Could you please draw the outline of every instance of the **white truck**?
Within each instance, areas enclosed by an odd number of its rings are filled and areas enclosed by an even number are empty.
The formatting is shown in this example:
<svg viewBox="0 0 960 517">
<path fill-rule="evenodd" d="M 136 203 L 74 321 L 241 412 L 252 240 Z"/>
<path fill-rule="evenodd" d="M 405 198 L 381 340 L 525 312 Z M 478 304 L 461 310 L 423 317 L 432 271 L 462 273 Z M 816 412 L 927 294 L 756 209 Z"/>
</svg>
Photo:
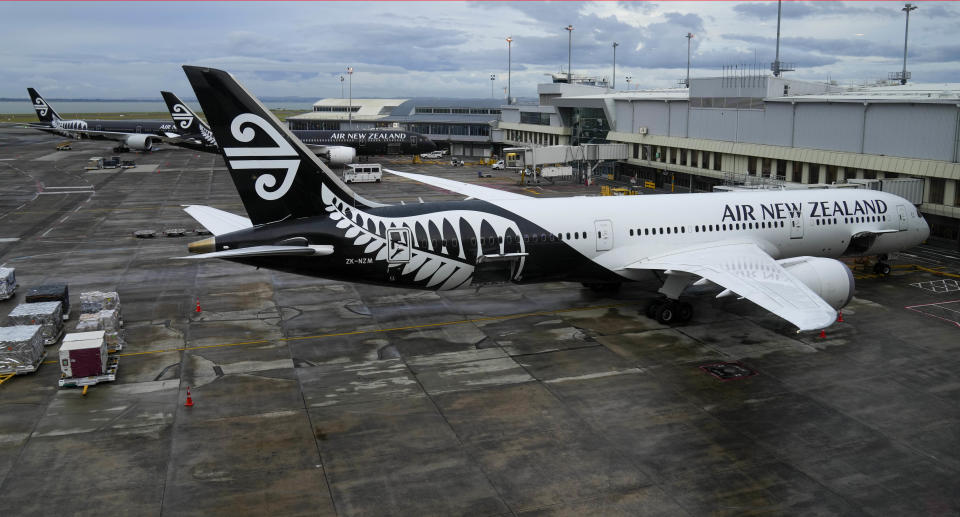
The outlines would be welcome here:
<svg viewBox="0 0 960 517">
<path fill-rule="evenodd" d="M 382 178 L 382 170 L 380 164 L 348 164 L 344 172 L 343 179 L 345 183 L 380 182 Z"/>
</svg>

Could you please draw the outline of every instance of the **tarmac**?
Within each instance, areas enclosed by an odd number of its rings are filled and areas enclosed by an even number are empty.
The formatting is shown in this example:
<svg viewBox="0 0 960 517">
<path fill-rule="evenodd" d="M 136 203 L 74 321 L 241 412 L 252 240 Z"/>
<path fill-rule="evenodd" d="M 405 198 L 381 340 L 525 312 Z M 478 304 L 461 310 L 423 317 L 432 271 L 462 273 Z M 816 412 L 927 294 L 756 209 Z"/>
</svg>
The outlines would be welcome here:
<svg viewBox="0 0 960 517">
<path fill-rule="evenodd" d="M 656 277 L 601 296 L 575 284 L 508 285 L 442 293 L 387 288 L 295 276 L 223 262 L 179 261 L 198 226 L 180 205 L 204 204 L 240 214 L 244 211 L 220 156 L 166 147 L 151 153 L 127 153 L 138 169 L 86 172 L 88 157 L 112 155 L 110 142 L 81 141 L 70 151 L 54 151 L 59 138 L 8 126 L 0 128 L 0 264 L 15 268 L 20 287 L 15 298 L 0 303 L 0 321 L 22 300 L 26 287 L 68 282 L 75 309 L 67 331 L 76 326 L 80 292 L 115 289 L 120 295 L 127 347 L 120 353 L 118 380 L 82 391 L 57 388 L 58 366 L 51 359 L 36 372 L 0 383 L 0 507 L 5 515 L 234 515 L 957 515 L 960 511 L 960 295 L 960 254 L 923 245 L 900 256 L 886 279 L 858 270 L 856 296 L 824 338 L 795 332 L 790 325 L 746 301 L 696 295 L 694 319 L 686 326 L 666 327 L 644 315 L 658 285 Z M 519 186 L 509 172 L 478 179 L 478 167 L 413 166 L 408 158 L 383 158 L 384 165 L 541 196 L 597 194 L 581 186 Z M 365 197 L 391 203 L 460 198 L 449 192 L 386 174 L 382 183 L 355 185 Z M 186 228 L 185 237 L 164 237 L 168 228 Z M 156 239 L 135 239 L 138 230 L 156 230 Z M 184 407 L 188 386 L 195 405 Z"/>
</svg>

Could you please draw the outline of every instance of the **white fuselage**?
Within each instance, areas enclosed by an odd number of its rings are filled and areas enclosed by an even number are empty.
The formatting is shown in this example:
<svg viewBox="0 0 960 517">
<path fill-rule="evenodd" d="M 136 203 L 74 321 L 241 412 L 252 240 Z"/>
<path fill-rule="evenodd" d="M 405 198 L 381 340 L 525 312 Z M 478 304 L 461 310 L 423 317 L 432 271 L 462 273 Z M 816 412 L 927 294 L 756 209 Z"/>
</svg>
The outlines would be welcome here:
<svg viewBox="0 0 960 517">
<path fill-rule="evenodd" d="M 929 228 L 914 206 L 904 199 L 884 192 L 860 189 L 812 189 L 745 192 L 598 197 L 552 198 L 532 200 L 503 200 L 494 203 L 535 223 L 600 265 L 630 277 L 630 272 L 618 271 L 626 264 L 640 259 L 716 241 L 752 241 L 775 259 L 803 256 L 838 257 L 845 255 L 886 254 L 921 244 L 929 234 Z M 867 250 L 855 254 L 848 250 L 852 237 L 865 232 L 880 233 Z"/>
</svg>

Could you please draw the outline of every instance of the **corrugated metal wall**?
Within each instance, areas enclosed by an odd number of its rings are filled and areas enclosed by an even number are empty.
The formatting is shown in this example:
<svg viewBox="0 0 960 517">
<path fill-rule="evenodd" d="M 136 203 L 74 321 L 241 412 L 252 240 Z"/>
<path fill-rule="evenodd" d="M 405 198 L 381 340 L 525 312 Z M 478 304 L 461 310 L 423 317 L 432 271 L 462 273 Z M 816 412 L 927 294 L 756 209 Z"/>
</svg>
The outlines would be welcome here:
<svg viewBox="0 0 960 517">
<path fill-rule="evenodd" d="M 637 101 L 618 101 L 616 105 L 616 131 L 635 133 L 643 126 L 653 135 L 697 138 L 746 143 L 948 161 L 953 161 L 954 140 L 957 136 L 957 106 L 950 104 L 869 103 L 864 118 L 864 103 L 804 103 L 767 102 L 765 110 L 745 110 L 710 108 L 694 108 L 687 114 L 687 103 L 682 101 L 641 100 Z"/>
</svg>

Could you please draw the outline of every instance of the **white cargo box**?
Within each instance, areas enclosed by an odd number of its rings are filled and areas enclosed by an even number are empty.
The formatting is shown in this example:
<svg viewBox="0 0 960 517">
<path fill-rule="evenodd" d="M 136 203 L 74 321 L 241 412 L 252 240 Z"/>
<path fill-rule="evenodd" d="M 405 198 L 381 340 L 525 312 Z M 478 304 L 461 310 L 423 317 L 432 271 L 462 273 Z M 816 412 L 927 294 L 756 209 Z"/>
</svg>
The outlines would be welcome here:
<svg viewBox="0 0 960 517">
<path fill-rule="evenodd" d="M 0 374 L 13 374 L 29 373 L 35 371 L 46 355 L 41 336 L 42 329 L 40 325 L 20 325 L 22 326 L 0 327 Z"/>
<path fill-rule="evenodd" d="M 65 336 L 59 352 L 60 367 L 63 376 L 67 378 L 74 378 L 96 376 L 102 375 L 107 369 L 108 354 L 104 331 L 94 331 L 90 332 L 72 333 Z"/>
<path fill-rule="evenodd" d="M 15 276 L 15 268 L 10 268 L 0 267 L 0 300 L 4 300 L 12 297 L 17 287 Z"/>
<path fill-rule="evenodd" d="M 20 304 L 14 310 L 9 313 L 10 322 L 19 325 L 42 325 L 41 335 L 44 345 L 51 345 L 56 343 L 63 333 L 64 327 L 62 317 L 62 303 L 58 301 L 52 302 L 41 302 Z"/>
</svg>

